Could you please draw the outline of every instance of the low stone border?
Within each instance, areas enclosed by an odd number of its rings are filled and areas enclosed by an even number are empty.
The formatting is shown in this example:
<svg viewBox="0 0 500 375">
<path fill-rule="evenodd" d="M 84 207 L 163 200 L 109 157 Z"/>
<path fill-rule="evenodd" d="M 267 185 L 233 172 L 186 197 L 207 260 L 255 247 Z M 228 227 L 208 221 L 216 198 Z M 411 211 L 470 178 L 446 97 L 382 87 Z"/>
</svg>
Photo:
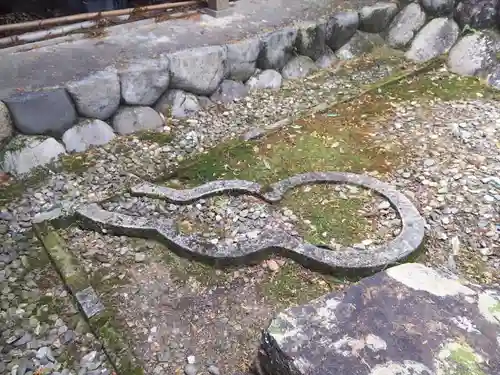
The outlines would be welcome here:
<svg viewBox="0 0 500 375">
<path fill-rule="evenodd" d="M 130 192 L 134 195 L 163 199 L 176 204 L 185 204 L 207 197 L 226 193 L 233 194 L 251 194 L 271 203 L 279 202 L 288 190 L 307 184 L 336 183 L 352 184 L 373 190 L 387 199 L 396 210 L 402 221 L 402 229 L 399 235 L 391 241 L 370 251 L 362 251 L 351 248 L 334 251 L 303 242 L 291 236 L 287 233 L 276 230 L 266 230 L 261 232 L 258 238 L 236 245 L 227 246 L 219 244 L 199 243 L 195 236 L 182 235 L 177 232 L 175 222 L 169 219 L 153 220 L 142 217 L 135 217 L 103 210 L 98 204 L 93 204 L 77 209 L 75 213 L 77 219 L 84 228 L 120 235 L 153 238 L 166 242 L 171 249 L 182 256 L 206 262 L 218 266 L 240 265 L 262 260 L 274 253 L 289 257 L 308 267 L 326 272 L 361 273 L 372 272 L 407 259 L 421 247 L 425 232 L 425 222 L 409 199 L 389 185 L 369 176 L 336 172 L 312 172 L 294 176 L 268 186 L 263 186 L 254 182 L 238 180 L 225 180 L 215 181 L 192 189 L 178 190 L 146 183 L 133 187 Z M 195 245 L 203 247 L 202 251 L 197 250 Z"/>
<path fill-rule="evenodd" d="M 35 168 L 49 163 L 65 153 L 84 151 L 90 147 L 106 144 L 117 135 L 128 134 L 143 130 L 160 129 L 164 124 L 164 116 L 185 117 L 214 102 L 226 103 L 241 98 L 253 89 L 279 89 L 282 80 L 303 77 L 338 60 L 351 59 L 383 43 L 394 48 L 407 50 L 406 57 L 414 61 L 423 62 L 449 52 L 447 60 L 449 69 L 458 74 L 483 76 L 492 87 L 500 88 L 500 65 L 497 60 L 500 43 L 496 34 L 488 30 L 496 27 L 497 10 L 489 5 L 489 0 L 462 0 L 455 7 L 453 2 L 413 2 L 401 8 L 398 3 L 384 2 L 362 8 L 358 11 L 338 12 L 315 23 L 302 23 L 237 43 L 220 46 L 208 46 L 167 54 L 154 59 L 133 61 L 123 66 L 111 67 L 60 87 L 50 88 L 34 92 L 26 92 L 4 99 L 0 107 L 0 167 L 3 171 L 18 176 L 23 176 Z M 480 29 L 485 31 L 468 33 L 464 31 Z"/>
<path fill-rule="evenodd" d="M 142 368 L 137 362 L 121 334 L 112 324 L 113 318 L 105 308 L 75 257 L 67 247 L 54 228 L 48 221 L 33 223 L 35 234 L 42 244 L 51 262 L 63 281 L 64 284 L 74 299 L 79 310 L 84 316 L 92 331 L 100 340 L 105 352 L 118 374 L 142 375 Z M 57 215 L 52 218 L 57 221 Z"/>
</svg>

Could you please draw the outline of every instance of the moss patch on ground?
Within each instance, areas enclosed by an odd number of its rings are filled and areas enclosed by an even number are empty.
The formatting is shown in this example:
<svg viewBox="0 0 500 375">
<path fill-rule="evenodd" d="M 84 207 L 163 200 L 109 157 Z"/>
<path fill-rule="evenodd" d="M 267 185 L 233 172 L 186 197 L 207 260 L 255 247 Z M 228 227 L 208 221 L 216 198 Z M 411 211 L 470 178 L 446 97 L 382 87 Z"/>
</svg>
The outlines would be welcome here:
<svg viewBox="0 0 500 375">
<path fill-rule="evenodd" d="M 292 210 L 299 219 L 298 224 L 299 230 L 308 242 L 319 245 L 331 245 L 332 242 L 343 245 L 350 245 L 361 242 L 364 234 L 371 230 L 371 224 L 367 218 L 360 215 L 359 212 L 365 203 L 369 198 L 369 194 L 357 197 L 341 197 L 331 186 L 325 185 L 316 185 L 295 190 L 285 196 L 281 204 Z"/>
<path fill-rule="evenodd" d="M 145 130 L 147 131 L 142 131 L 133 135 L 135 137 L 142 141 L 150 143 L 154 143 L 158 144 L 163 145 L 171 143 L 171 142 L 173 138 L 172 134 L 167 132 L 162 132 L 151 130 Z"/>
<path fill-rule="evenodd" d="M 378 100 L 384 100 L 388 102 L 395 101 L 413 101 L 418 100 L 423 101 L 437 99 L 444 101 L 472 99 L 483 98 L 500 100 L 500 92 L 485 85 L 479 78 L 475 77 L 460 76 L 450 73 L 433 70 L 433 71 L 393 83 L 377 90 L 374 93 Z"/>
<path fill-rule="evenodd" d="M 445 349 L 449 351 L 449 356 L 444 359 L 446 371 L 447 374 L 454 375 L 485 375 L 485 372 L 481 369 L 482 358 L 477 354 L 474 351 L 467 343 L 452 343 Z"/>
<path fill-rule="evenodd" d="M 346 280 L 341 280 L 328 276 L 314 273 L 298 264 L 294 262 L 289 261 L 278 271 L 268 276 L 259 286 L 260 290 L 268 301 L 273 304 L 277 305 L 278 308 L 286 308 L 290 306 L 306 303 L 338 288 Z"/>
<path fill-rule="evenodd" d="M 296 121 L 293 125 L 276 133 L 267 136 L 260 140 L 248 142 L 233 140 L 217 146 L 207 152 L 184 162 L 170 177 L 184 184 L 198 184 L 218 179 L 246 179 L 268 184 L 298 173 L 314 171 L 340 171 L 362 172 L 371 171 L 386 172 L 398 163 L 401 152 L 396 147 L 379 142 L 374 142 L 373 134 L 377 132 L 375 125 L 380 125 L 392 112 L 391 105 L 370 95 L 335 107 L 325 113 Z"/>
<path fill-rule="evenodd" d="M 61 155 L 58 160 L 45 166 L 33 169 L 30 173 L 20 178 L 13 178 L 4 184 L 0 183 L 0 206 L 5 205 L 14 200 L 19 198 L 30 189 L 36 189 L 47 180 L 51 173 L 57 173 L 62 172 L 79 174 L 83 173 L 96 164 L 96 162 L 90 151 L 86 153 L 80 153 L 68 155 Z"/>
<path fill-rule="evenodd" d="M 400 164 L 403 153 L 397 146 L 375 141 L 373 135 L 376 131 L 373 125 L 383 123 L 391 111 L 391 107 L 386 103 L 370 97 L 339 105 L 326 113 L 296 121 L 293 125 L 278 133 L 271 134 L 261 140 L 246 142 L 234 140 L 218 146 L 184 163 L 165 184 L 178 188 L 188 187 L 219 179 L 242 179 L 260 182 L 265 186 L 295 174 L 314 171 L 341 171 L 363 173 L 370 172 L 385 173 Z M 368 221 L 360 217 L 358 213 L 363 201 L 358 199 L 342 199 L 332 191 L 331 187 L 316 186 L 306 192 L 302 188 L 291 192 L 280 204 L 291 209 L 303 221 L 310 220 L 310 225 L 301 223 L 301 231 L 306 239 L 315 243 L 324 243 L 325 234 L 334 237 L 339 244 L 351 244 L 357 241 L 367 229 Z M 169 182 L 175 180 L 175 185 Z"/>
<path fill-rule="evenodd" d="M 25 191 L 29 188 L 35 188 L 39 186 L 48 178 L 49 172 L 42 168 L 38 168 L 25 178 L 21 179 L 11 180 L 3 184 L 0 184 L 0 208 L 4 205 L 6 205 L 10 202 L 21 197 Z"/>
<path fill-rule="evenodd" d="M 60 168 L 62 171 L 70 173 L 81 174 L 96 164 L 92 157 L 90 153 L 76 153 L 78 154 L 62 155 L 59 161 Z"/>
</svg>

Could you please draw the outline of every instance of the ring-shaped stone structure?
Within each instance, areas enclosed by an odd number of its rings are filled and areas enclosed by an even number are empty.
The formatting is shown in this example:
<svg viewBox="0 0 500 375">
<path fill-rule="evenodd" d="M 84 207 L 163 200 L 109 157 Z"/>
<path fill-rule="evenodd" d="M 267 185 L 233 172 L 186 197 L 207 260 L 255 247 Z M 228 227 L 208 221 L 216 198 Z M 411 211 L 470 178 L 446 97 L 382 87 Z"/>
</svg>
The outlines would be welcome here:
<svg viewBox="0 0 500 375">
<path fill-rule="evenodd" d="M 293 176 L 268 186 L 245 180 L 224 180 L 214 181 L 191 189 L 179 190 L 144 182 L 132 188 L 131 193 L 136 196 L 145 196 L 161 199 L 177 204 L 187 204 L 206 197 L 224 194 L 247 194 L 256 196 L 270 203 L 279 202 L 289 190 L 307 184 L 351 184 L 370 189 L 386 198 L 397 212 L 402 222 L 402 229 L 398 236 L 388 242 L 370 250 L 363 250 L 346 247 L 340 250 L 331 250 L 302 241 L 281 230 L 263 230 L 257 239 L 233 245 L 201 243 L 192 235 L 183 235 L 178 233 L 172 219 L 154 219 L 125 215 L 104 210 L 96 203 L 76 210 L 76 214 L 83 226 L 97 230 L 105 229 L 116 234 L 150 238 L 154 237 L 167 242 L 169 247 L 181 255 L 204 261 L 221 266 L 243 264 L 275 254 L 291 258 L 308 267 L 328 272 L 342 271 L 347 272 L 373 272 L 390 265 L 404 261 L 420 248 L 423 242 L 425 233 L 425 221 L 408 198 L 388 184 L 369 176 L 342 172 L 312 172 Z"/>
</svg>

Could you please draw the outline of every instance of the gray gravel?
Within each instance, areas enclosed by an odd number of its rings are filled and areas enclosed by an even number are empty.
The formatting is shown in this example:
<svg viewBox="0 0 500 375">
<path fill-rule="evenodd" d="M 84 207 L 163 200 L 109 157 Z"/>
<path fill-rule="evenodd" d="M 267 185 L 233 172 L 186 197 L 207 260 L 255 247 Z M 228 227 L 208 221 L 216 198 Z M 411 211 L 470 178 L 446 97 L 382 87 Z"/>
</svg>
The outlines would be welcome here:
<svg viewBox="0 0 500 375">
<path fill-rule="evenodd" d="M 192 234 L 200 240 L 200 245 L 205 242 L 213 244 L 224 244 L 228 245 L 257 238 L 261 230 L 268 229 L 281 230 L 302 239 L 304 235 L 304 228 L 315 229 L 310 220 L 301 217 L 282 204 L 274 205 L 268 204 L 255 197 L 247 196 L 232 197 L 228 196 L 201 199 L 191 205 L 180 205 L 170 204 L 158 199 L 131 197 L 126 193 L 124 197 L 101 205 L 104 209 L 132 216 L 158 218 L 162 217 L 172 219 L 176 222 L 178 232 L 186 234 Z M 401 228 L 401 223 L 394 209 L 390 206 L 389 202 L 367 190 L 345 185 L 338 185 L 329 187 L 329 199 L 360 199 L 365 203 L 359 214 L 367 218 L 371 223 L 372 231 L 365 234 L 365 238 L 359 243 L 353 245 L 361 250 L 370 249 L 397 236 Z M 327 233 L 323 233 L 324 244 L 338 250 L 342 245 Z M 307 186 L 301 189 L 306 193 L 311 189 Z"/>
<path fill-rule="evenodd" d="M 0 319 L 3 323 L 0 341 L 0 374 L 29 375 L 44 370 L 46 374 L 78 375 L 91 374 L 111 374 L 111 369 L 99 344 L 88 330 L 87 325 L 73 306 L 71 299 L 61 282 L 58 276 L 45 258 L 38 242 L 23 234 L 11 234 L 10 238 L 6 238 L 0 253 Z"/>
</svg>

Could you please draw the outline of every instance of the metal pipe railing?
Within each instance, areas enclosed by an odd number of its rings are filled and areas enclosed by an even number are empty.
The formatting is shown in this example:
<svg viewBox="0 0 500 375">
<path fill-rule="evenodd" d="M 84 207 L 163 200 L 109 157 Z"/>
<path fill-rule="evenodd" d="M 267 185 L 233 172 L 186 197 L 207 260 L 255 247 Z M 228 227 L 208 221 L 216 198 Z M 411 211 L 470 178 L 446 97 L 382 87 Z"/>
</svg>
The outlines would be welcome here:
<svg viewBox="0 0 500 375">
<path fill-rule="evenodd" d="M 0 32 L 9 32 L 21 30 L 26 30 L 36 28 L 42 28 L 48 26 L 58 25 L 80 21 L 84 21 L 97 20 L 109 17 L 128 15 L 139 12 L 145 12 L 157 10 L 164 10 L 177 8 L 204 4 L 206 1 L 198 0 L 191 0 L 182 2 L 151 5 L 138 8 L 130 8 L 117 10 L 77 14 L 61 17 L 50 18 L 46 19 L 12 24 L 0 25 Z"/>
</svg>

